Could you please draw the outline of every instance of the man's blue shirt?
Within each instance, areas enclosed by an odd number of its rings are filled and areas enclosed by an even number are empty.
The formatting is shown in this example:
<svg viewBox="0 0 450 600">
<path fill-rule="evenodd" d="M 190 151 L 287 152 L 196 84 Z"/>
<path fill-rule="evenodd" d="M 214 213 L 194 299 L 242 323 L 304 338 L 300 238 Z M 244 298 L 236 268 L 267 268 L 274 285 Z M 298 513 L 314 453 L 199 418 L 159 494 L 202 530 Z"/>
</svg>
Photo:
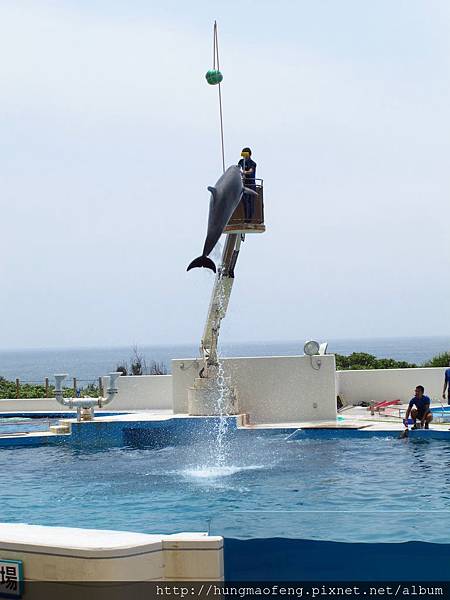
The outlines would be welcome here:
<svg viewBox="0 0 450 600">
<path fill-rule="evenodd" d="M 450 386 L 450 368 L 448 368 L 447 370 L 446 368 L 445 375 L 445 380 Z"/>
<path fill-rule="evenodd" d="M 238 166 L 245 171 L 246 170 L 252 169 L 253 173 L 248 175 L 244 175 L 244 184 L 247 183 L 255 184 L 256 168 L 256 163 L 250 158 L 241 158 L 238 163 Z"/>
<path fill-rule="evenodd" d="M 424 395 L 420 399 L 415 397 L 411 399 L 409 403 L 409 407 L 411 408 L 415 405 L 419 412 L 424 412 L 429 406 L 431 402 L 429 397 Z"/>
</svg>

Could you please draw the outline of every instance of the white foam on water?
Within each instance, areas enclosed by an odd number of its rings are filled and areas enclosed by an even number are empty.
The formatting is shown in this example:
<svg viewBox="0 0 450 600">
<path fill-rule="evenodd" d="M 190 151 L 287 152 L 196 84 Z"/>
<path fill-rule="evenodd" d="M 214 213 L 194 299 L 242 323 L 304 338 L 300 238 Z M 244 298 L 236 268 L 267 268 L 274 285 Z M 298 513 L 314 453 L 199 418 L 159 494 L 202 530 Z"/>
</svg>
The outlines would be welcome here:
<svg viewBox="0 0 450 600">
<path fill-rule="evenodd" d="M 180 472 L 185 477 L 192 479 L 213 479 L 227 477 L 243 471 L 264 469 L 264 465 L 237 466 L 229 465 L 230 466 L 214 465 L 205 465 L 189 469 L 185 469 Z"/>
</svg>

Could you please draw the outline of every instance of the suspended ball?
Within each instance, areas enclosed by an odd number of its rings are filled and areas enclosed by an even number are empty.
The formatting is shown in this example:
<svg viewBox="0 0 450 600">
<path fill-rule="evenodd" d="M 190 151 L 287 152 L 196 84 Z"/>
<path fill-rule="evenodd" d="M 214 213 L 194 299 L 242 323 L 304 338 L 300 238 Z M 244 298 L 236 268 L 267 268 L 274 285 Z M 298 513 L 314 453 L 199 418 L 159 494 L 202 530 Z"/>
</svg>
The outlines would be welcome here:
<svg viewBox="0 0 450 600">
<path fill-rule="evenodd" d="M 216 85 L 220 83 L 223 79 L 223 77 L 222 73 L 218 70 L 209 70 L 206 74 L 206 79 L 209 85 Z"/>
</svg>

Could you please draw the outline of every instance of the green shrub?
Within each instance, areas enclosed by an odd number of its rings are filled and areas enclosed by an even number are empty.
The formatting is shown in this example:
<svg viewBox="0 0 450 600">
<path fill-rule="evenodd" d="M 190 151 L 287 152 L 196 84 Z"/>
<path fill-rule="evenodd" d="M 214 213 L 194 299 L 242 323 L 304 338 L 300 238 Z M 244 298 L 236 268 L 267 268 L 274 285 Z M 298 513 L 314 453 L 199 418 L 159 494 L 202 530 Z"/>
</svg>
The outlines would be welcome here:
<svg viewBox="0 0 450 600">
<path fill-rule="evenodd" d="M 448 367 L 450 362 L 450 352 L 445 352 L 440 354 L 439 354 L 423 364 L 424 367 Z"/>
<path fill-rule="evenodd" d="M 20 383 L 19 388 L 19 398 L 23 399 L 38 398 L 46 398 L 46 390 L 45 385 L 34 384 L 30 383 Z M 17 391 L 15 382 L 9 381 L 0 376 L 0 399 L 15 399 Z M 99 395 L 99 389 L 93 382 L 85 387 L 81 390 L 81 396 L 98 397 Z M 66 388 L 63 393 L 64 397 L 75 397 L 74 388 Z M 48 398 L 54 398 L 54 386 L 48 386 Z"/>
<path fill-rule="evenodd" d="M 345 355 L 335 354 L 336 360 L 336 368 L 339 370 L 353 370 L 376 369 L 390 369 L 413 368 L 418 368 L 417 364 L 404 361 L 398 361 L 391 358 L 377 358 L 371 354 L 359 352 L 355 352 L 347 356 Z M 421 367 L 448 367 L 450 362 L 450 352 L 444 352 L 423 363 Z"/>
<path fill-rule="evenodd" d="M 417 365 L 412 363 L 411 364 L 405 361 L 399 361 L 389 358 L 383 358 L 379 359 L 369 353 L 356 352 L 348 356 L 336 354 L 336 368 L 339 370 L 354 370 L 377 369 L 417 368 Z"/>
</svg>

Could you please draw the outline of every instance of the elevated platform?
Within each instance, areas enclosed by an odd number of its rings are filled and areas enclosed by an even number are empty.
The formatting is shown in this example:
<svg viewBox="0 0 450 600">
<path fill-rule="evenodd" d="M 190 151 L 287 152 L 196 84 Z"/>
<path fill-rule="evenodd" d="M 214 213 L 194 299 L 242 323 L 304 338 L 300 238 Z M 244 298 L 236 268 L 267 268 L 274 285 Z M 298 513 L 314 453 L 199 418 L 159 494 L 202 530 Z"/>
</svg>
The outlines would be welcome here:
<svg viewBox="0 0 450 600">
<path fill-rule="evenodd" d="M 266 228 L 264 224 L 264 205 L 263 180 L 257 179 L 255 184 L 250 187 L 257 192 L 258 196 L 253 198 L 254 213 L 251 221 L 246 222 L 243 201 L 240 202 L 230 219 L 228 225 L 224 228 L 224 233 L 228 234 L 229 233 L 233 234 L 261 233 L 265 232 Z"/>
<path fill-rule="evenodd" d="M 243 222 L 231 224 L 231 222 L 224 228 L 224 233 L 233 233 L 238 234 L 245 233 L 243 234 L 252 233 L 264 233 L 266 230 L 266 226 L 263 224 L 255 223 L 249 222 L 251 223 L 247 223 Z"/>
</svg>

